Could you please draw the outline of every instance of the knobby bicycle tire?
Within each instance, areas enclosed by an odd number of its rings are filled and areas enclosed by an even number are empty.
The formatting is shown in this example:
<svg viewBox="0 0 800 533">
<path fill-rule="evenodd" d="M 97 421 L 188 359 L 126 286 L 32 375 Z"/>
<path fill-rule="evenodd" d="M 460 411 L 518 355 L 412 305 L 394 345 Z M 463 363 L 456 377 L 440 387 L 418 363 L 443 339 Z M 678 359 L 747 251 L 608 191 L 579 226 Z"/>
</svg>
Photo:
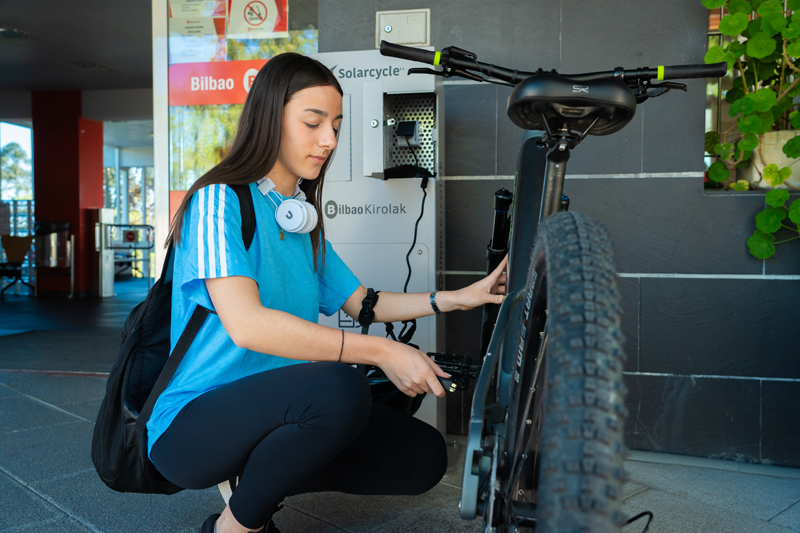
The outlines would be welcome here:
<svg viewBox="0 0 800 533">
<path fill-rule="evenodd" d="M 532 251 L 516 354 L 521 354 L 515 365 L 511 401 L 520 402 L 514 425 L 507 434 L 509 467 L 505 473 L 505 494 L 499 506 L 501 531 L 576 532 L 607 533 L 618 532 L 623 521 L 621 509 L 624 447 L 623 438 L 625 387 L 622 380 L 624 354 L 622 348 L 620 295 L 617 289 L 611 242 L 605 229 L 598 223 L 580 213 L 562 212 L 545 219 L 541 225 Z M 535 524 L 523 516 L 535 516 Z"/>
</svg>

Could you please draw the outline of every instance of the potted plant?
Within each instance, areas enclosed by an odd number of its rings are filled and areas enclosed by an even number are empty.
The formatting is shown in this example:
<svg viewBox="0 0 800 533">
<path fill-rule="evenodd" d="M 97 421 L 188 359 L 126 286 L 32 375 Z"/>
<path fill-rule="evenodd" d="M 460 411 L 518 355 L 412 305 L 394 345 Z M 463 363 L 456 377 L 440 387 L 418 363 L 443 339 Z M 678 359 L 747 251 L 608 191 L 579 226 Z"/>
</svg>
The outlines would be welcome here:
<svg viewBox="0 0 800 533">
<path fill-rule="evenodd" d="M 747 242 L 751 254 L 761 259 L 772 256 L 779 242 L 774 234 L 783 228 L 799 234 L 786 240 L 800 239 L 800 199 L 790 204 L 787 189 L 800 189 L 800 167 L 793 167 L 800 158 L 800 104 L 793 102 L 800 93 L 800 13 L 794 15 L 794 10 L 800 10 L 800 0 L 723 0 L 701 0 L 707 9 L 725 8 L 727 12 L 720 20 L 719 29 L 722 34 L 734 38 L 728 45 L 711 47 L 705 57 L 706 63 L 726 61 L 735 74 L 733 86 L 726 94 L 726 101 L 730 104 L 729 115 L 736 118 L 736 126 L 722 133 L 710 132 L 706 134 L 706 150 L 719 159 L 708 168 L 708 179 L 717 182 L 730 182 L 730 188 L 738 191 L 752 188 L 777 189 L 767 193 L 768 207 L 756 216 L 756 230 Z M 736 168 L 749 170 L 749 179 L 736 180 Z M 787 226 L 792 221 L 798 229 Z"/>
<path fill-rule="evenodd" d="M 710 9 L 725 7 L 728 13 L 720 20 L 719 29 L 722 34 L 734 38 L 726 47 L 718 46 L 711 47 L 705 57 L 707 63 L 726 61 L 736 75 L 733 86 L 726 94 L 726 101 L 730 104 L 729 115 L 736 118 L 736 127 L 720 134 L 709 132 L 706 139 L 706 149 L 720 159 L 709 168 L 709 179 L 718 182 L 728 181 L 732 168 L 753 167 L 752 183 L 758 188 L 772 188 L 787 182 L 795 188 L 800 187 L 800 181 L 793 185 L 791 165 L 800 158 L 800 140 L 794 136 L 800 132 L 800 114 L 792 99 L 800 94 L 800 68 L 796 65 L 800 56 L 800 17 L 793 14 L 795 8 L 800 9 L 800 0 L 788 0 L 788 10 L 784 11 L 784 0 L 702 0 L 703 5 Z M 789 163 L 781 165 L 775 155 L 788 156 Z M 748 188 L 747 184 L 736 182 L 731 186 L 737 190 Z M 769 146 L 779 146 L 779 152 L 769 154 Z M 775 140 L 781 136 L 786 141 L 780 144 Z"/>
<path fill-rule="evenodd" d="M 750 253 L 758 259 L 767 259 L 775 254 L 775 245 L 793 240 L 800 239 L 800 198 L 788 205 L 789 193 L 783 189 L 774 189 L 767 192 L 766 199 L 768 206 L 755 217 L 756 229 L 752 236 L 748 238 L 747 243 Z M 782 240 L 777 240 L 777 234 L 781 234 Z M 794 223 L 794 228 L 786 223 Z"/>
</svg>

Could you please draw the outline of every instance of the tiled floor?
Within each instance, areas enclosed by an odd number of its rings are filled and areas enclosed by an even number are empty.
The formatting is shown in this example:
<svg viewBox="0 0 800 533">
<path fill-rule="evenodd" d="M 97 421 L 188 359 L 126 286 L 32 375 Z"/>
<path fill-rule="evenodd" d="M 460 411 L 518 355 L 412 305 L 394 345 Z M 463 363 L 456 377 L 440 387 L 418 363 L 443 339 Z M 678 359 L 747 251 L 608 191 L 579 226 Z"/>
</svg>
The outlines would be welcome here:
<svg viewBox="0 0 800 533">
<path fill-rule="evenodd" d="M 121 494 L 108 489 L 97 477 L 89 456 L 94 420 L 104 391 L 105 377 L 94 373 L 108 372 L 119 342 L 119 332 L 128 312 L 144 295 L 135 290 L 104 301 L 78 300 L 34 300 L 13 295 L 0 304 L 0 401 L 0 532 L 31 533 L 94 533 L 158 532 L 195 533 L 208 514 L 222 510 L 223 502 L 217 490 L 185 491 L 172 496 Z M 630 516 L 649 509 L 656 514 L 650 532 L 788 533 L 800 530 L 800 471 L 749 467 L 745 474 L 741 465 L 634 453 L 626 465 L 630 480 L 625 486 L 624 509 Z M 274 520 L 284 533 L 349 531 L 354 533 L 383 532 L 481 532 L 480 521 L 461 521 L 457 515 L 462 447 L 449 447 L 455 469 L 430 492 L 418 497 L 364 497 L 333 493 L 314 494 L 289 498 Z M 638 533 L 644 526 L 640 523 L 625 527 L 624 533 Z"/>
</svg>

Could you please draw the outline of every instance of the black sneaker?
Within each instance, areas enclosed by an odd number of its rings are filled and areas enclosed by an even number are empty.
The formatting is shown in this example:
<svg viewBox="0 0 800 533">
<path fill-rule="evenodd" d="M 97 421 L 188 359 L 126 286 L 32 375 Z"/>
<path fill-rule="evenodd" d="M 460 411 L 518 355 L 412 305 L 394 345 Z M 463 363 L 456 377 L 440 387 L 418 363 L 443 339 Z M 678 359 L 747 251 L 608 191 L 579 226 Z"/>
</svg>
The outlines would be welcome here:
<svg viewBox="0 0 800 533">
<path fill-rule="evenodd" d="M 207 519 L 201 527 L 198 533 L 214 533 L 214 529 L 216 520 L 220 517 L 220 514 L 216 513 L 218 514 L 213 514 L 207 518 Z"/>
</svg>

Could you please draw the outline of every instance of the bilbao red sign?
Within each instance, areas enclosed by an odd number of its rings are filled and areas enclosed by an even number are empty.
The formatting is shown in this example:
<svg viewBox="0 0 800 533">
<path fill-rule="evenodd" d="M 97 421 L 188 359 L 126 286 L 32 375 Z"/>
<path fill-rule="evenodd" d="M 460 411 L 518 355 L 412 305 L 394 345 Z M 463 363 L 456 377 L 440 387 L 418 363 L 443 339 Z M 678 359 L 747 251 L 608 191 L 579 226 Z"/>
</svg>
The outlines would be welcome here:
<svg viewBox="0 0 800 533">
<path fill-rule="evenodd" d="M 268 60 L 249 60 L 245 61 L 210 62 L 200 63 L 177 63 L 169 66 L 169 106 L 175 106 L 238 104 L 244 103 L 250 88 L 258 72 Z"/>
</svg>

